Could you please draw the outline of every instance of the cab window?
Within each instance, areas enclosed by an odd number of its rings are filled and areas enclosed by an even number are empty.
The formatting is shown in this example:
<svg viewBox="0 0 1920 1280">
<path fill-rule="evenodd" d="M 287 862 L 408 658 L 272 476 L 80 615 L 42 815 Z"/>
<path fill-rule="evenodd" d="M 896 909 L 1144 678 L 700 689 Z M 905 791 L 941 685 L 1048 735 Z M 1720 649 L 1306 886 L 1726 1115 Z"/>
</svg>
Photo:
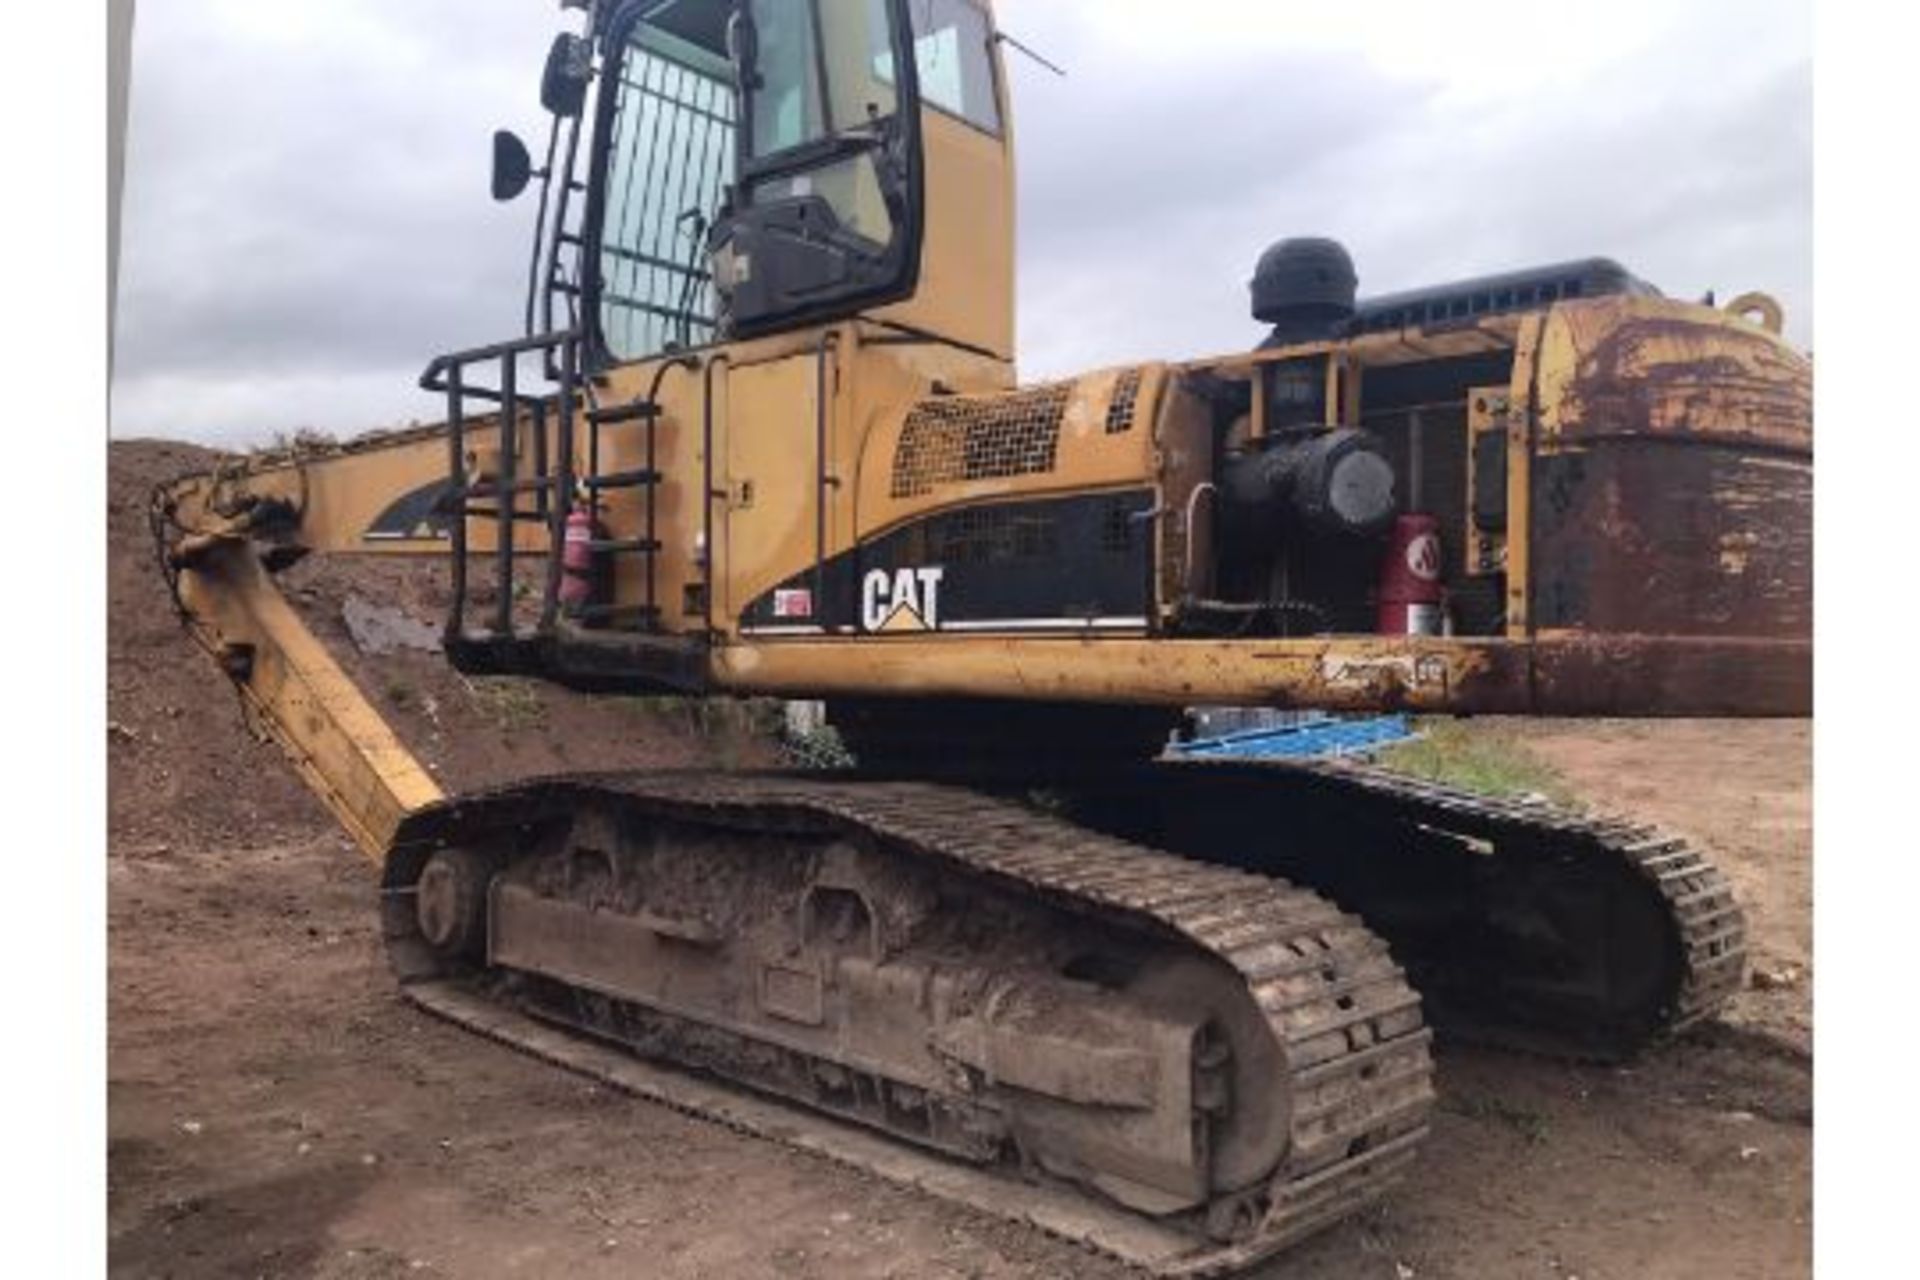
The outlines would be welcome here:
<svg viewBox="0 0 1920 1280">
<path fill-rule="evenodd" d="M 1001 126 L 989 22 L 984 12 L 969 0 L 914 0 L 910 5 L 920 94 L 923 102 L 997 136 Z M 876 57 L 875 72 L 881 79 L 892 82 L 892 59 L 884 51 Z"/>
<path fill-rule="evenodd" d="M 756 0 L 751 9 L 758 43 L 754 68 L 758 81 L 751 99 L 753 106 L 751 138 L 756 158 L 795 148 L 823 137 L 828 131 L 820 77 L 819 43 L 813 6 L 784 0 Z"/>
<path fill-rule="evenodd" d="M 832 136 L 862 134 L 897 113 L 898 93 L 891 79 L 878 73 L 892 33 L 885 0 L 755 0 L 751 8 L 757 41 L 751 143 L 754 159 L 771 158 Z M 817 195 L 831 207 L 841 227 L 879 246 L 889 245 L 896 230 L 871 156 L 813 162 L 803 169 L 750 180 L 751 199 L 762 203 Z"/>
</svg>

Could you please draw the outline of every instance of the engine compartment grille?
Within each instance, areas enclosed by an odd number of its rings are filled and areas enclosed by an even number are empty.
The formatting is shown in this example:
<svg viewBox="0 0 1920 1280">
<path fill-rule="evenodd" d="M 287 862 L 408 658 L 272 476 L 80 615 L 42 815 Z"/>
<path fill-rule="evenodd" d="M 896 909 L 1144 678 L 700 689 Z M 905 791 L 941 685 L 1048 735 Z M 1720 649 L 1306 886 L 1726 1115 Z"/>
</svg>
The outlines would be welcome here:
<svg viewBox="0 0 1920 1280">
<path fill-rule="evenodd" d="M 1050 472 L 1055 469 L 1061 423 L 1075 384 L 1069 380 L 1016 392 L 981 396 L 946 396 L 921 401 L 908 415 L 894 459 L 891 492 L 895 499 L 923 496 L 940 484 Z"/>
<path fill-rule="evenodd" d="M 1105 424 L 1107 434 L 1122 434 L 1132 429 L 1141 383 L 1141 372 L 1137 369 L 1131 369 L 1121 374 L 1117 381 L 1109 406 Z"/>
</svg>

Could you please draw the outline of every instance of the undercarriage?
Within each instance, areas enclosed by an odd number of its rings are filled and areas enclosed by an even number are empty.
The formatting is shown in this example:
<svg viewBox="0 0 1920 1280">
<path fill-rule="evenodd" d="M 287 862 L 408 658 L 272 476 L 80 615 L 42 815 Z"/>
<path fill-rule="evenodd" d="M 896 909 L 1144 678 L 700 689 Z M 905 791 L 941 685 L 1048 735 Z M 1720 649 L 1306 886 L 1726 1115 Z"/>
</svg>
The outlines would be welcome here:
<svg viewBox="0 0 1920 1280">
<path fill-rule="evenodd" d="M 1317 895 L 1271 878 L 1171 857 L 962 789 L 782 776 L 661 775 L 568 779 L 522 786 L 425 812 L 403 831 L 384 896 L 389 945 L 403 980 L 435 1003 L 449 988 L 892 1136 L 1015 1182 L 1074 1186 L 1154 1225 L 1157 1253 L 1145 1257 L 1125 1231 L 1089 1232 L 1090 1242 L 1172 1275 L 1239 1268 L 1375 1201 L 1412 1160 L 1432 1101 L 1427 1033 L 1416 996 L 1376 935 Z"/>
<path fill-rule="evenodd" d="M 1219 1274 L 1239 1269 L 1377 1201 L 1414 1160 L 1433 1100 L 1429 1029 L 1575 1057 L 1620 1057 L 1711 1012 L 1739 983 L 1743 922 L 1720 876 L 1680 841 L 1531 804 L 1496 803 L 1358 768 L 1160 764 L 1018 797 L 947 785 L 820 773 L 579 775 L 464 797 L 410 818 L 395 845 L 383 898 L 389 951 L 406 988 L 423 1006 L 508 1042 L 657 1098 L 1044 1227 L 1162 1275 Z"/>
</svg>

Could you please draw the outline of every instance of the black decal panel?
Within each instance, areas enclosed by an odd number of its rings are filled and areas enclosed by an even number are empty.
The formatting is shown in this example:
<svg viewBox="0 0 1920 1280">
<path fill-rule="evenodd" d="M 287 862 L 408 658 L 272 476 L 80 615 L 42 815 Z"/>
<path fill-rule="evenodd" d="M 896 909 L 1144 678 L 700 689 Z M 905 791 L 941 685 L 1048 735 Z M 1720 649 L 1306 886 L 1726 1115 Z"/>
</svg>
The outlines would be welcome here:
<svg viewBox="0 0 1920 1280">
<path fill-rule="evenodd" d="M 413 491 L 396 500 L 380 514 L 362 535 L 366 541 L 443 540 L 451 537 L 450 520 L 448 516 L 450 483 L 441 479 Z"/>
<path fill-rule="evenodd" d="M 1141 491 L 969 506 L 917 520 L 828 561 L 820 571 L 801 574 L 755 601 L 742 617 L 747 632 L 857 631 L 1145 629 L 1149 612 L 1152 492 Z"/>
</svg>

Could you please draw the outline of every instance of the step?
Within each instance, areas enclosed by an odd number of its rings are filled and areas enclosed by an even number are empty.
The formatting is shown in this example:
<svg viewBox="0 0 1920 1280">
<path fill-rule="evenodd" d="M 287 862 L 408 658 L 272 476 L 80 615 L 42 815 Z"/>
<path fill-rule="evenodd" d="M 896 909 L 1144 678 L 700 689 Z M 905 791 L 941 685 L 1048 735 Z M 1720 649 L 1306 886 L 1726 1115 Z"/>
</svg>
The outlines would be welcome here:
<svg viewBox="0 0 1920 1280">
<path fill-rule="evenodd" d="M 636 604 L 605 604 L 567 607 L 565 611 L 567 616 L 575 620 L 590 621 L 607 621 L 617 619 L 651 622 L 657 622 L 661 614 L 660 607 Z"/>
<path fill-rule="evenodd" d="M 471 675 L 508 675 L 537 673 L 548 663 L 551 644 L 550 637 L 534 632 L 506 634 L 468 631 L 460 635 L 443 637 L 443 650 L 452 666 L 458 671 Z"/>
<path fill-rule="evenodd" d="M 686 693 L 705 688 L 707 645 L 703 639 L 642 628 L 657 625 L 657 611 L 618 606 L 618 612 L 644 616 L 634 628 L 583 629 L 579 619 L 562 619 L 553 630 L 496 635 L 489 632 L 471 632 L 443 640 L 446 654 L 456 669 L 470 675 L 528 675 L 595 692 Z"/>
<path fill-rule="evenodd" d="M 550 476 L 541 476 L 533 478 L 521 479 L 503 488 L 496 480 L 489 479 L 467 486 L 465 496 L 469 498 L 480 497 L 497 497 L 503 492 L 517 494 L 541 492 L 552 488 L 554 482 Z"/>
<path fill-rule="evenodd" d="M 602 407 L 589 410 L 586 415 L 588 421 L 597 426 L 612 425 L 635 421 L 652 421 L 659 416 L 659 405 L 653 401 L 638 400 L 629 403 Z"/>
<path fill-rule="evenodd" d="M 593 491 L 602 491 L 653 486 L 659 484 L 663 474 L 657 470 L 646 468 L 584 477 L 578 482 L 582 488 Z"/>
<path fill-rule="evenodd" d="M 544 526 L 551 522 L 549 515 L 536 511 L 517 511 L 511 512 L 511 519 L 518 522 L 538 524 Z M 467 519 L 497 521 L 501 515 L 497 508 L 469 507 L 465 512 Z"/>
<path fill-rule="evenodd" d="M 589 541 L 585 544 L 591 552 L 614 554 L 643 553 L 650 554 L 662 550 L 662 544 L 658 539 L 634 538 L 632 539 L 598 539 Z"/>
</svg>

